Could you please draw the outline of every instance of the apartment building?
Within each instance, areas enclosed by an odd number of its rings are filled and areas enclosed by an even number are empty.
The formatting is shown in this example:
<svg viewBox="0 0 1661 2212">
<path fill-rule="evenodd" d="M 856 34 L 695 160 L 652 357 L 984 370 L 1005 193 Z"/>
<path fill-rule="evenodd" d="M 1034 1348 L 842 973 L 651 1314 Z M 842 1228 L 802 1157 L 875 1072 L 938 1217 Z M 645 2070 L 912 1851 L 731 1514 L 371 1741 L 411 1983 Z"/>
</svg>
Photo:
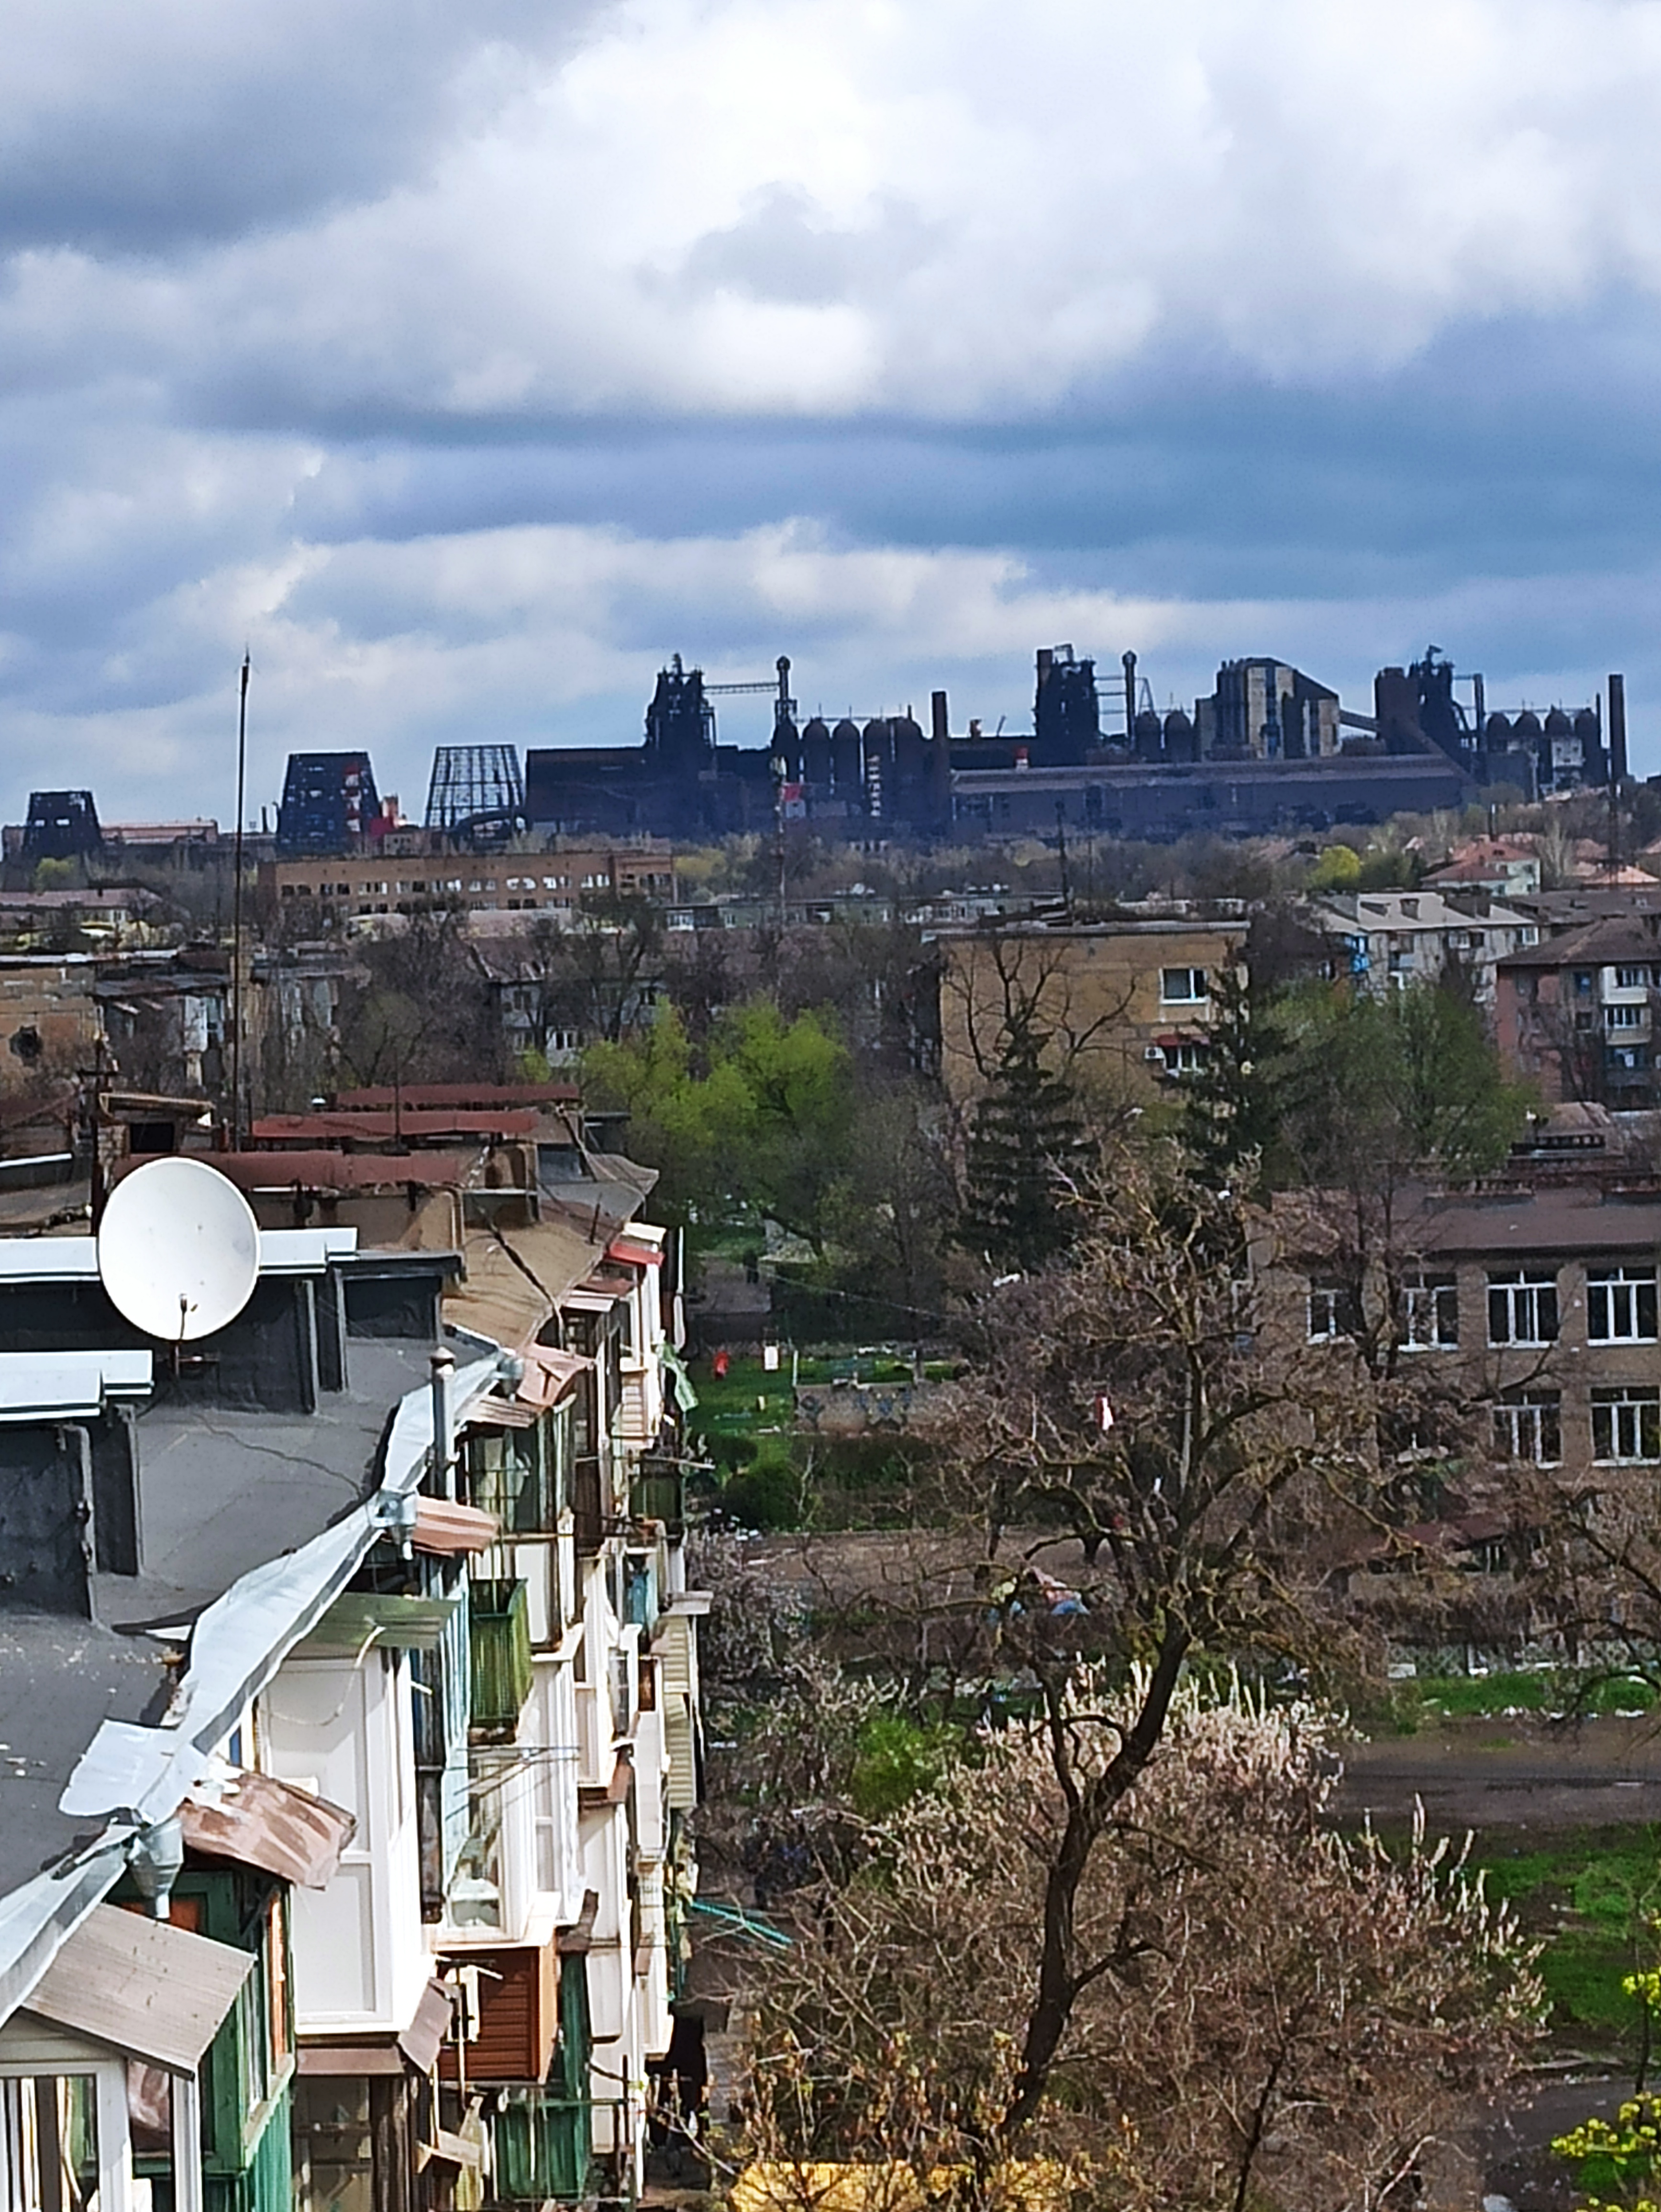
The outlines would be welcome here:
<svg viewBox="0 0 1661 2212">
<path fill-rule="evenodd" d="M 1300 1193 L 1276 1200 L 1257 1260 L 1267 1311 L 1283 1339 L 1337 1347 L 1362 1334 L 1393 1346 L 1409 1372 L 1421 1361 L 1448 1401 L 1475 1413 L 1488 1463 L 1464 1476 L 1503 1497 L 1506 1466 L 1553 1469 L 1579 1493 L 1611 1487 L 1627 1470 L 1661 1469 L 1661 1335 L 1658 1332 L 1658 1268 L 1661 1264 L 1661 1182 L 1615 1172 L 1603 1178 L 1539 1180 L 1453 1192 L 1419 1191 L 1399 1199 L 1391 1234 L 1362 1260 L 1341 1209 Z"/>
<path fill-rule="evenodd" d="M 1661 986 L 1661 945 L 1650 917 L 1634 914 L 1592 921 L 1513 952 L 1496 965 L 1495 1026 L 1500 1049 L 1516 1073 L 1536 1085 L 1548 1101 L 1589 1100 L 1626 1109 L 1651 1108 L 1658 1103 L 1657 1031 L 1658 986 Z"/>
<path fill-rule="evenodd" d="M 695 1871 L 683 1824 L 698 1791 L 697 1622 L 704 1601 L 685 1587 L 676 1423 L 679 1307 L 672 1240 L 639 1217 L 647 1177 L 615 1173 L 544 1190 L 536 1145 L 520 1146 L 514 1189 L 484 1145 L 476 1205 L 436 1151 L 422 1153 L 423 1189 L 399 1221 L 373 1154 L 222 1156 L 256 1192 L 280 1171 L 290 1199 L 321 1160 L 348 1166 L 330 1226 L 262 1231 L 259 1283 L 242 1316 L 183 1358 L 139 1341 L 102 1294 L 92 1237 L 0 1241 L 0 1503 L 13 1568 L 0 1602 L 0 1730 L 20 1767 L 0 1831 L 0 2106 L 8 2119 L 5 2212 L 43 2206 L 68 2142 L 102 2212 L 143 2212 L 158 2189 L 179 2212 L 392 2212 L 631 2197 L 642 2183 L 653 2063 L 667 2051 Z M 361 1205 L 383 1233 L 370 1247 L 349 1218 Z"/>
<path fill-rule="evenodd" d="M 1028 1008 L 1056 1061 L 1064 1061 L 1075 1079 L 1104 1085 L 1123 1097 L 1152 1097 L 1159 1085 L 1202 1064 L 1218 976 L 1241 972 L 1246 921 L 1181 916 L 1088 925 L 990 924 L 974 929 L 942 929 L 934 936 L 940 951 L 938 1034 L 941 1076 L 956 1100 L 970 1103 L 985 1087 L 1016 1008 Z"/>
<path fill-rule="evenodd" d="M 1457 899 L 1435 890 L 1414 892 L 1348 893 L 1311 900 L 1305 919 L 1331 945 L 1333 973 L 1351 978 L 1359 988 L 1376 994 L 1415 981 L 1435 982 L 1457 966 L 1469 976 L 1478 1002 L 1491 1007 L 1494 1000 L 1496 965 L 1502 958 L 1537 944 L 1541 929 L 1531 915 L 1479 894 Z"/>
<path fill-rule="evenodd" d="M 444 907 L 479 915 L 537 914 L 568 919 L 599 898 L 627 896 L 672 903 L 676 892 L 674 848 L 666 841 L 648 840 L 639 844 L 578 847 L 532 853 L 374 854 L 332 859 L 301 858 L 262 861 L 258 872 L 258 908 L 266 927 L 341 928 L 352 923 Z"/>
</svg>

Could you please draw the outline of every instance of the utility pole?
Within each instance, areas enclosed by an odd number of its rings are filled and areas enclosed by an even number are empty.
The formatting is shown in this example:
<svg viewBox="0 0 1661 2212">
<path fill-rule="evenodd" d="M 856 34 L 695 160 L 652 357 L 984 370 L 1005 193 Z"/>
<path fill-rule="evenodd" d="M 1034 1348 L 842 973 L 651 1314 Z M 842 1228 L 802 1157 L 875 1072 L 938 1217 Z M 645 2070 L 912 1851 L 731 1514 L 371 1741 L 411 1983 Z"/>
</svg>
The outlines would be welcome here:
<svg viewBox="0 0 1661 2212">
<path fill-rule="evenodd" d="M 236 793 L 236 817 L 234 846 L 233 949 L 231 987 L 231 1151 L 241 1150 L 242 1108 L 241 1079 L 244 868 L 244 821 L 246 808 L 246 748 L 247 701 L 251 672 L 251 653 L 246 647 L 240 682 Z"/>
</svg>

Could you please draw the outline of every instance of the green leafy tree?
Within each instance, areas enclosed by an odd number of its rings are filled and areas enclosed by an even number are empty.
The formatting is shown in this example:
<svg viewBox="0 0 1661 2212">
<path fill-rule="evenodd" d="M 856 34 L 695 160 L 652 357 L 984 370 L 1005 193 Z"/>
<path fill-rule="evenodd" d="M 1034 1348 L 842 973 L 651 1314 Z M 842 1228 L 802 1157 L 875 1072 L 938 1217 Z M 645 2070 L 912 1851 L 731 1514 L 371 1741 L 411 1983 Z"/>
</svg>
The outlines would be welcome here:
<svg viewBox="0 0 1661 2212">
<path fill-rule="evenodd" d="M 1524 1124 L 1530 1095 L 1524 1087 L 1506 1080 L 1481 1011 L 1456 977 L 1447 984 L 1416 983 L 1382 996 L 1356 994 L 1342 985 L 1308 985 L 1287 996 L 1282 1010 L 1294 1060 L 1286 1085 L 1285 1133 L 1304 1181 L 1325 1187 L 1382 1186 L 1426 1170 L 1460 1181 L 1495 1170 Z"/>
<path fill-rule="evenodd" d="M 1287 1040 L 1272 1005 L 1262 1006 L 1238 971 L 1225 968 L 1213 984 L 1213 1014 L 1203 1064 L 1184 1080 L 1178 1133 L 1199 1179 L 1215 1189 L 1228 1187 L 1246 1177 L 1255 1188 L 1284 1177 L 1287 1169 L 1282 1132 L 1291 1062 Z"/>
<path fill-rule="evenodd" d="M 1065 1252 L 1074 1240 L 1076 1222 L 1071 1201 L 1092 1164 L 1092 1150 L 1070 1085 L 1045 1063 L 1045 1037 L 1029 1014 L 1019 1013 L 1010 1022 L 988 1088 L 976 1106 L 967 1146 L 965 1197 L 957 1231 L 958 1243 L 984 1256 L 995 1271 L 1033 1273 Z"/>
<path fill-rule="evenodd" d="M 629 1146 L 634 1156 L 660 1171 L 660 1202 L 680 1216 L 754 1210 L 822 1249 L 847 1158 L 853 1112 L 851 1060 L 826 1018 L 806 1012 L 788 1022 L 770 1000 L 755 999 L 718 1019 L 700 1060 L 677 1012 L 663 1007 L 652 1024 L 618 1041 L 595 1044 L 584 1056 L 585 1091 L 593 1103 L 630 1114 Z"/>
</svg>

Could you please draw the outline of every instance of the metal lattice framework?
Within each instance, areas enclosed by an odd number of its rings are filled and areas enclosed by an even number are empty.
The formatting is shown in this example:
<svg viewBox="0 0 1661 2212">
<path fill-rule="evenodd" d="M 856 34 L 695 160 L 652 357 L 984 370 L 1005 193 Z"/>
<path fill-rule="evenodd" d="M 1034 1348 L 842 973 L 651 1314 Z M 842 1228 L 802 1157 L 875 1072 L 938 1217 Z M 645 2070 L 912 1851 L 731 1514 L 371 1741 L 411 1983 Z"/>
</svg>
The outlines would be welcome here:
<svg viewBox="0 0 1661 2212">
<path fill-rule="evenodd" d="M 435 749 L 425 812 L 425 827 L 448 833 L 472 818 L 486 815 L 523 814 L 525 805 L 524 784 L 516 748 L 510 744 L 442 745 Z"/>
</svg>

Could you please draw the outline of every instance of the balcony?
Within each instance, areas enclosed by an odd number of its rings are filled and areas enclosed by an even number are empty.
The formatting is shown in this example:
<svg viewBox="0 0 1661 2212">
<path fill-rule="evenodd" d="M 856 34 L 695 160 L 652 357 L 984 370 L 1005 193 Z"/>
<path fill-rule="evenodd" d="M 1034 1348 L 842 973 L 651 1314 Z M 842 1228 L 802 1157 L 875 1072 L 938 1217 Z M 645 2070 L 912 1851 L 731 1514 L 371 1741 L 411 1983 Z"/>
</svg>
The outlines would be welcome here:
<svg viewBox="0 0 1661 2212">
<path fill-rule="evenodd" d="M 495 2119 L 496 2193 L 508 2203 L 580 2202 L 587 2193 L 592 2160 L 592 2108 L 587 2099 L 565 2097 L 550 2090 L 513 2091 Z"/>
<path fill-rule="evenodd" d="M 472 1684 L 470 1717 L 472 1726 L 487 1730 L 513 1729 L 516 1725 L 532 1690 L 533 1676 L 526 1586 L 522 1581 L 474 1581 L 470 1589 L 469 1626 Z"/>
<path fill-rule="evenodd" d="M 678 1539 L 684 1531 L 684 1482 L 681 1469 L 649 1462 L 643 1463 L 631 1486 L 630 1515 L 636 1520 L 660 1522 L 672 1539 Z"/>
</svg>

